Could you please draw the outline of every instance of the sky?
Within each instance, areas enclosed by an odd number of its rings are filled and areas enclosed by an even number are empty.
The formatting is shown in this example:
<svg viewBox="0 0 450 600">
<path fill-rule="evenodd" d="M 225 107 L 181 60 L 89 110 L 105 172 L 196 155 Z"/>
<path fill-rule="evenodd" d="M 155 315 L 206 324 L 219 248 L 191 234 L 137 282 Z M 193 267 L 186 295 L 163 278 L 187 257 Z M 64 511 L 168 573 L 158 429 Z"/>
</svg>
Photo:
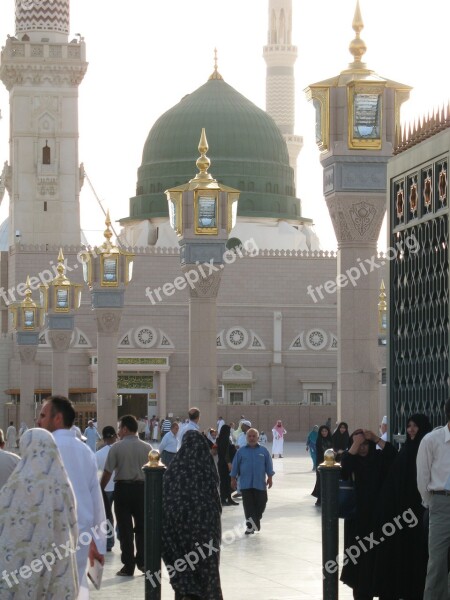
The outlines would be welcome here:
<svg viewBox="0 0 450 600">
<path fill-rule="evenodd" d="M 213 70 L 215 46 L 218 51 L 219 70 L 225 81 L 261 108 L 265 109 L 265 64 L 261 51 L 267 39 L 269 0 L 211 0 L 201 3 L 190 0 L 72 0 L 70 40 L 78 32 L 85 38 L 89 68 L 79 90 L 80 158 L 99 198 L 110 211 L 113 221 L 128 215 L 129 198 L 134 195 L 138 168 L 141 162 L 143 145 L 152 126 L 159 116 L 180 101 L 182 97 L 204 84 Z M 410 0 L 359 0 L 365 27 L 360 35 L 368 49 L 364 59 L 368 67 L 384 77 L 413 86 L 410 100 L 403 108 L 402 119 L 409 122 L 450 100 L 450 80 L 447 73 L 448 41 L 448 24 L 450 20 L 450 3 L 446 0 L 429 0 L 413 9 Z M 314 139 L 314 109 L 306 100 L 304 90 L 308 85 L 336 75 L 347 67 L 352 58 L 347 49 L 354 36 L 352 24 L 356 0 L 293 0 L 293 41 L 298 47 L 298 57 L 295 68 L 296 84 L 296 124 L 294 133 L 304 136 L 304 145 L 298 161 L 297 196 L 302 199 L 302 215 L 312 219 L 324 249 L 336 249 L 336 241 L 322 192 L 322 169 Z M 104 229 L 102 216 L 90 186 L 85 182 L 81 195 L 82 226 L 91 240 L 98 240 L 98 232 Z M 9 157 L 8 141 L 9 131 L 8 93 L 0 83 L 0 107 L 3 118 L 0 122 L 0 165 Z M 0 0 L 0 40 L 14 34 L 14 0 Z M 7 193 L 0 209 L 0 218 L 7 216 Z M 214 171 L 214 147 L 208 153 L 212 162 L 210 173 L 219 176 Z M 385 246 L 385 233 L 381 232 L 380 247 Z"/>
</svg>

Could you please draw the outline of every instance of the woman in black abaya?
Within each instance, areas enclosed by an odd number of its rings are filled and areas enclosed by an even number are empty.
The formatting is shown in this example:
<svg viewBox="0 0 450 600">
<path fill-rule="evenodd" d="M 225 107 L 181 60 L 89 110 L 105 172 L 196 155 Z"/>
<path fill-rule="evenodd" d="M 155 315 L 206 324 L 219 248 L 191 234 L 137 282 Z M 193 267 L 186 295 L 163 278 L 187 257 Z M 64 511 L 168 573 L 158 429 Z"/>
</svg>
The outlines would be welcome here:
<svg viewBox="0 0 450 600">
<path fill-rule="evenodd" d="M 317 461 L 316 465 L 319 466 L 324 460 L 324 454 L 327 449 L 333 448 L 333 442 L 331 433 L 330 428 L 326 425 L 322 425 L 319 429 L 316 444 L 316 451 Z M 315 505 L 317 506 L 321 506 L 321 495 L 320 476 L 316 466 L 316 483 L 311 495 L 317 498 Z"/>
<path fill-rule="evenodd" d="M 332 435 L 333 449 L 336 455 L 335 460 L 339 462 L 344 451 L 348 449 L 350 436 L 348 430 L 348 424 L 345 422 L 340 422 L 335 430 Z"/>
<path fill-rule="evenodd" d="M 235 446 L 230 442 L 230 435 L 231 431 L 229 425 L 224 424 L 221 428 L 217 441 L 218 469 L 220 481 L 220 491 L 221 501 L 223 505 L 238 505 L 239 503 L 234 501 L 231 497 L 231 493 L 232 493 L 230 476 L 231 466 L 236 450 Z"/>
<path fill-rule="evenodd" d="M 427 538 L 423 519 L 425 511 L 417 487 L 416 457 L 421 440 L 432 428 L 428 418 L 422 414 L 414 414 L 407 420 L 406 441 L 391 467 L 382 489 L 379 502 L 379 525 L 380 531 L 385 523 L 395 523 L 396 516 L 401 526 L 396 526 L 394 535 L 385 539 L 377 548 L 374 578 L 374 587 L 381 600 L 422 600 L 424 590 L 428 557 L 427 546 Z"/>
<path fill-rule="evenodd" d="M 367 540 L 376 530 L 376 517 L 380 491 L 389 469 L 397 454 L 395 448 L 390 444 L 381 440 L 377 435 L 370 431 L 358 429 L 351 436 L 348 450 L 344 452 L 341 459 L 342 475 L 344 479 L 354 478 L 356 491 L 356 515 L 351 519 L 344 519 L 344 546 L 346 550 L 352 547 L 360 550 L 359 555 L 350 560 L 348 556 L 341 573 L 341 580 L 347 585 L 353 589 L 353 599 L 358 600 L 372 600 L 374 595 L 373 584 L 373 571 L 375 560 L 375 552 L 367 541 L 365 546 L 366 550 L 362 549 L 358 542 Z M 381 447 L 381 451 L 376 451 L 376 443 Z"/>
<path fill-rule="evenodd" d="M 184 434 L 181 446 L 163 477 L 163 503 L 162 556 L 169 572 L 171 585 L 175 591 L 175 600 L 223 600 L 220 581 L 219 564 L 221 537 L 221 504 L 218 490 L 219 478 L 207 441 L 201 433 L 191 430 Z M 193 567 L 186 566 L 186 556 L 190 557 Z M 183 559 L 184 570 L 177 567 L 180 563 L 179 559 Z"/>
</svg>

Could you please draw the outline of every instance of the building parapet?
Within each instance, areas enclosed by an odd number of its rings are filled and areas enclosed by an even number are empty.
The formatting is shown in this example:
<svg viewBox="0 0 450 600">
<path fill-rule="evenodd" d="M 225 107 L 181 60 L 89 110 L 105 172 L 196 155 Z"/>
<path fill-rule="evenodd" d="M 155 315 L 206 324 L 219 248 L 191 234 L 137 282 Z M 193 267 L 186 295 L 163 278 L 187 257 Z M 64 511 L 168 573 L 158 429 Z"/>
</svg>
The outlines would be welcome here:
<svg viewBox="0 0 450 600">
<path fill-rule="evenodd" d="M 402 129 L 397 131 L 396 140 L 394 150 L 394 156 L 414 146 L 444 130 L 450 128 L 450 100 L 446 107 L 433 110 L 433 113 L 416 121 L 412 124 L 405 125 Z"/>
</svg>

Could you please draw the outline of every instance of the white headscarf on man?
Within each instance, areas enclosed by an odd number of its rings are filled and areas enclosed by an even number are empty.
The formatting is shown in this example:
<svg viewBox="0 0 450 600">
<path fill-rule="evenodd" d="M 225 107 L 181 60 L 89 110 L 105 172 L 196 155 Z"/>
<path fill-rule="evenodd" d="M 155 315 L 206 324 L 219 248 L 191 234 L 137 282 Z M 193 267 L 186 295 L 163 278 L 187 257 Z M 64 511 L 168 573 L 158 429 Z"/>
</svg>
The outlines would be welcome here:
<svg viewBox="0 0 450 600">
<path fill-rule="evenodd" d="M 23 433 L 20 442 L 21 460 L 0 492 L 0 574 L 0 599 L 5 600 L 35 600 L 44 598 L 62 600 L 72 600 L 77 597 L 79 587 L 75 551 L 78 536 L 76 504 L 72 488 L 53 437 L 47 430 L 34 428 Z"/>
</svg>

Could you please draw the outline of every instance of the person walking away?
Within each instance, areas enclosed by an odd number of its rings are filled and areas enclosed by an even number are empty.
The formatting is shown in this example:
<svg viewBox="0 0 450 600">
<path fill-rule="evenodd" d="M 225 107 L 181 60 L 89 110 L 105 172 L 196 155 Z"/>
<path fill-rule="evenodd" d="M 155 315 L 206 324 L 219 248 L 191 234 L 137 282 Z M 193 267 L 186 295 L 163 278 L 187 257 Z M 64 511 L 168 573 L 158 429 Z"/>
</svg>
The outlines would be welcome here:
<svg viewBox="0 0 450 600">
<path fill-rule="evenodd" d="M 272 459 L 267 449 L 258 443 L 259 433 L 256 429 L 250 428 L 247 432 L 247 444 L 238 450 L 233 460 L 231 474 L 231 488 L 236 490 L 237 484 L 236 478 L 239 477 L 240 487 L 242 493 L 244 512 L 246 520 L 246 535 L 252 534 L 256 531 L 260 531 L 262 516 L 265 510 L 268 498 L 267 489 L 272 487 L 272 478 L 274 474 Z"/>
<path fill-rule="evenodd" d="M 424 437 L 420 444 L 417 457 L 417 479 L 418 489 L 425 505 L 429 507 L 429 555 L 424 595 L 424 600 L 448 600 L 448 583 L 447 566 L 448 550 L 450 546 L 450 399 L 445 402 L 445 416 L 448 422 L 444 427 L 436 429 Z"/>
<path fill-rule="evenodd" d="M 108 454 L 100 484 L 104 490 L 111 478 L 113 472 L 115 473 L 114 506 L 120 539 L 122 569 L 117 572 L 117 576 L 134 576 L 135 566 L 144 573 L 144 473 L 141 468 L 148 462 L 148 454 L 153 449 L 151 445 L 139 439 L 137 433 L 139 424 L 133 415 L 125 415 L 120 418 L 118 434 L 120 441 L 112 445 Z"/>
<path fill-rule="evenodd" d="M 274 458 L 274 454 L 279 454 L 279 458 L 283 458 L 284 437 L 287 433 L 282 424 L 282 420 L 277 420 L 277 421 L 272 429 L 273 438 L 272 447 L 272 458 Z"/>
<path fill-rule="evenodd" d="M 0 543 L 2 550 L 0 554 L 0 599 L 8 600 L 76 599 L 79 591 L 76 556 L 74 552 L 63 552 L 62 548 L 76 548 L 79 543 L 75 497 L 53 436 L 45 429 L 31 428 L 24 433 L 20 441 L 21 460 L 0 492 Z M 41 557 L 40 568 L 34 569 L 37 557 Z M 43 569 L 44 556 L 50 565 Z"/>
<path fill-rule="evenodd" d="M 161 460 L 166 467 L 168 467 L 172 461 L 175 456 L 178 449 L 178 437 L 179 426 L 177 422 L 171 424 L 170 431 L 164 436 L 160 443 L 159 447 L 159 451 L 161 455 Z"/>
<path fill-rule="evenodd" d="M 114 529 L 114 520 L 112 512 L 112 509 L 114 497 L 114 473 L 113 475 L 103 491 L 103 495 L 105 506 L 105 512 L 110 522 L 110 526 L 107 537 L 107 551 L 110 552 L 115 544 Z M 98 468 L 99 478 L 102 476 L 107 457 L 111 447 L 117 440 L 117 433 L 113 426 L 105 426 L 102 431 L 102 437 L 104 446 L 95 453 Z"/>
<path fill-rule="evenodd" d="M 170 431 L 172 423 L 170 419 L 167 414 L 165 419 L 162 421 L 161 428 L 161 440 L 163 439 L 166 434 Z"/>
<path fill-rule="evenodd" d="M 175 600 L 223 600 L 219 571 L 221 540 L 221 504 L 218 490 L 219 478 L 206 438 L 199 431 L 191 430 L 184 433 L 180 448 L 163 477 L 162 557 L 168 569 L 171 567 L 170 582 L 175 592 Z M 193 552 L 199 558 L 193 568 L 177 569 L 173 568 L 179 558 L 185 556 L 194 556 Z M 211 550 L 207 552 L 202 551 L 207 545 Z M 153 574 L 147 573 L 148 578 Z"/>
</svg>

